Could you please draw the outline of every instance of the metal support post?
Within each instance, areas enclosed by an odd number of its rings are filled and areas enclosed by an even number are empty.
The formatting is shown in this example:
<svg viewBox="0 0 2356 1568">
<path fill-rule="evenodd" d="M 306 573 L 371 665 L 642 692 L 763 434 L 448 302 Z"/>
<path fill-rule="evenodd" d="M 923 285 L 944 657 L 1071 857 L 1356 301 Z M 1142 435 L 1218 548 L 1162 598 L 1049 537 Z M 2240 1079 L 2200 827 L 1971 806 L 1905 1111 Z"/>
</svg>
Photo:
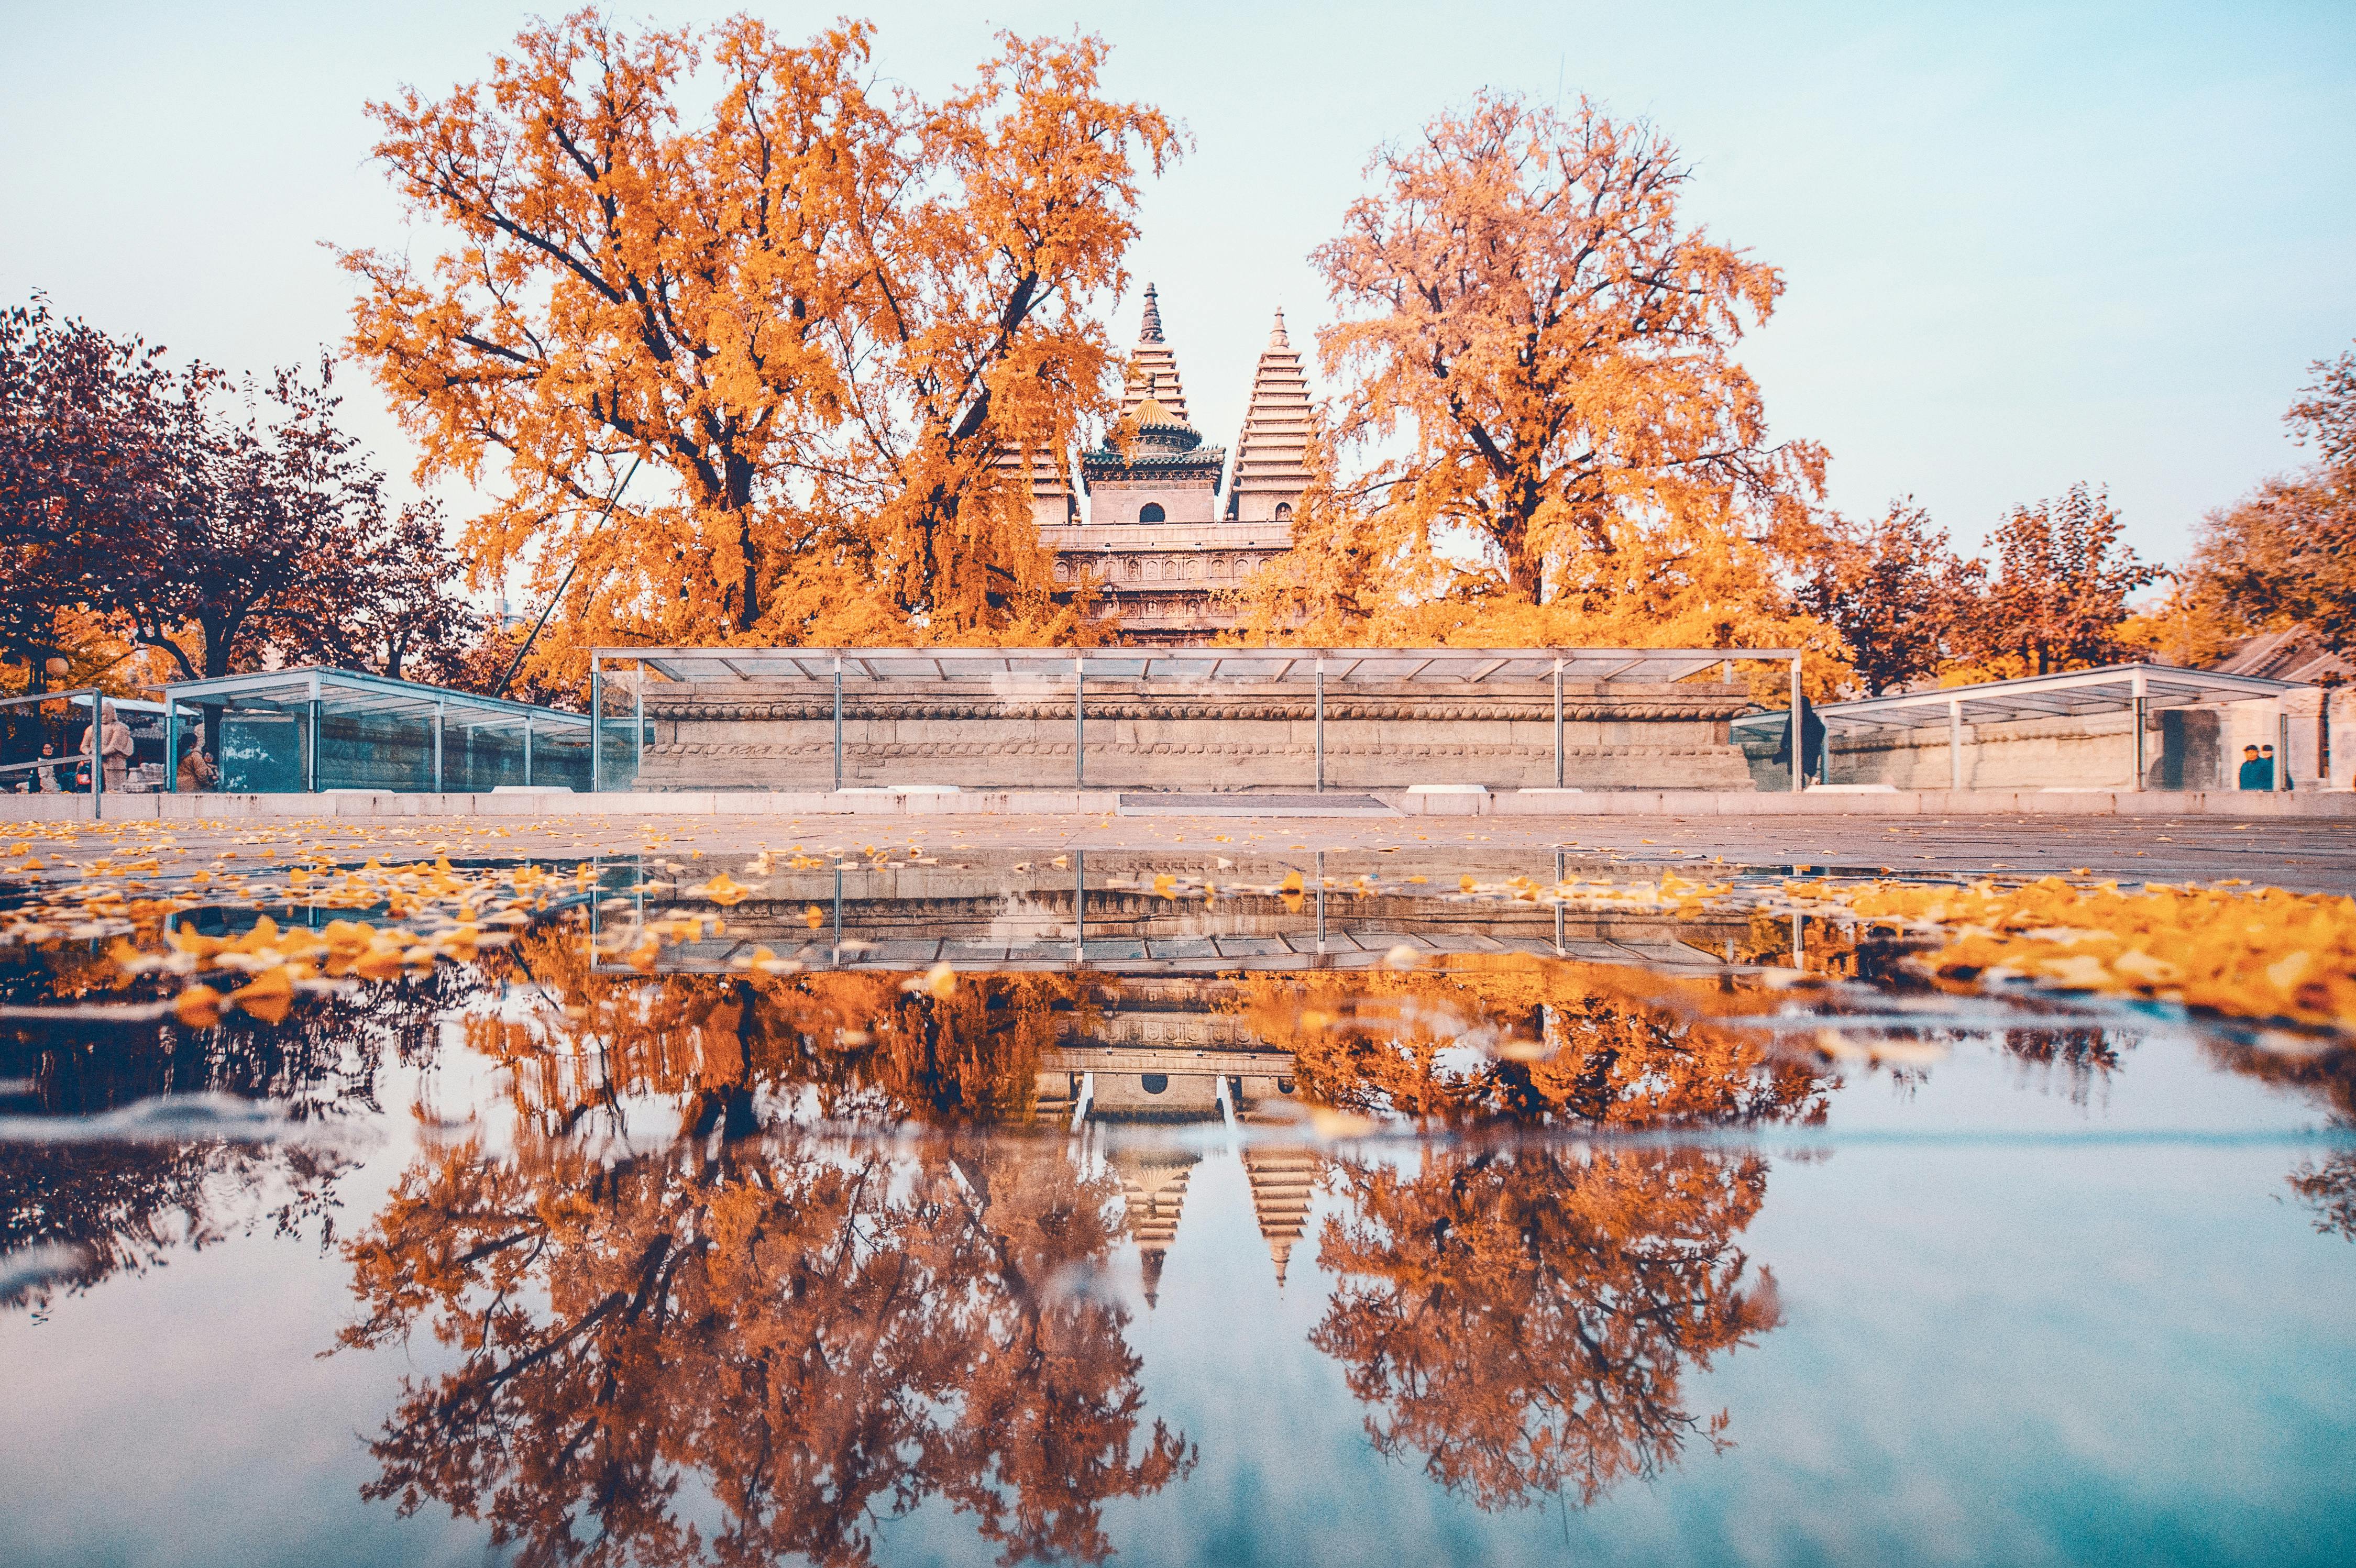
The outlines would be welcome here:
<svg viewBox="0 0 2356 1568">
<path fill-rule="evenodd" d="M 841 861 L 838 857 L 834 868 L 833 909 L 832 923 L 833 940 L 832 962 L 835 967 L 840 967 L 842 935 L 842 912 L 843 902 Z"/>
<path fill-rule="evenodd" d="M 1950 775 L 1950 789 L 1957 792 L 1964 788 L 1964 772 L 1961 732 L 1962 725 L 1962 706 L 1960 699 L 1950 699 L 1948 702 Z"/>
<path fill-rule="evenodd" d="M 1314 865 L 1316 879 L 1315 899 L 1316 902 L 1317 952 L 1322 955 L 1325 953 L 1327 939 L 1326 909 L 1326 880 L 1324 870 L 1324 853 L 1321 850 L 1314 853 Z"/>
<path fill-rule="evenodd" d="M 635 791 L 637 777 L 642 764 L 645 731 L 644 713 L 645 662 L 640 660 L 634 674 L 633 693 L 632 761 L 630 781 L 630 788 Z"/>
<path fill-rule="evenodd" d="M 164 791 L 177 794 L 179 743 L 178 708 L 177 701 L 168 688 L 165 690 L 166 707 L 165 723 L 166 740 L 164 768 Z"/>
<path fill-rule="evenodd" d="M 534 784 L 534 731 L 533 716 L 527 711 L 524 721 L 523 752 L 524 777 L 523 782 L 527 788 Z"/>
<path fill-rule="evenodd" d="M 100 731 L 102 719 L 103 704 L 98 689 L 92 688 L 89 699 L 90 720 L 86 733 L 93 821 L 102 818 L 103 773 Z"/>
<path fill-rule="evenodd" d="M 1802 702 L 1802 659 L 1796 653 L 1791 661 L 1790 678 L 1790 704 L 1791 773 L 1790 791 L 1795 795 L 1804 789 L 1805 735 Z"/>
<path fill-rule="evenodd" d="M 1557 848 L 1555 854 L 1556 895 L 1554 905 L 1554 939 L 1555 955 L 1558 958 L 1564 956 L 1565 936 L 1565 911 L 1560 891 L 1566 873 L 1566 851 Z"/>
<path fill-rule="evenodd" d="M 589 793 L 598 793 L 601 787 L 602 767 L 602 721 L 604 677 L 600 661 L 593 656 L 590 689 L 590 723 L 591 763 Z"/>
<path fill-rule="evenodd" d="M 1075 663 L 1075 721 L 1076 787 L 1085 790 L 1085 741 L 1084 656 L 1076 653 Z"/>
<path fill-rule="evenodd" d="M 2276 764 L 2274 772 L 2275 788 L 2277 793 L 2291 791 L 2293 784 L 2290 769 L 2291 758 L 2291 736 L 2290 719 L 2280 699 L 2276 699 L 2277 718 Z"/>
<path fill-rule="evenodd" d="M 445 717 L 446 699 L 437 698 L 433 714 L 433 779 L 434 792 L 438 795 L 445 791 Z"/>
<path fill-rule="evenodd" d="M 2138 793 L 2145 791 L 2147 763 L 2147 728 L 2148 710 L 2147 677 L 2139 667 L 2131 677 L 2134 740 L 2132 748 L 2134 773 L 2130 790 Z"/>
<path fill-rule="evenodd" d="M 1322 793 L 1324 787 L 1324 659 L 1321 656 L 1314 663 L 1314 713 L 1315 792 Z"/>
<path fill-rule="evenodd" d="M 311 793 L 318 793 L 321 787 L 320 767 L 321 754 L 320 731 L 323 713 L 323 703 L 316 695 L 309 703 L 309 723 L 306 752 L 306 789 Z"/>
<path fill-rule="evenodd" d="M 1554 756 L 1553 784 L 1556 788 L 1563 788 L 1565 781 L 1564 735 L 1564 688 L 1563 660 L 1558 656 L 1553 663 L 1553 736 Z"/>
<path fill-rule="evenodd" d="M 1075 863 L 1075 939 L 1074 963 L 1077 965 L 1085 963 L 1085 850 L 1075 848 L 1073 857 Z"/>
</svg>

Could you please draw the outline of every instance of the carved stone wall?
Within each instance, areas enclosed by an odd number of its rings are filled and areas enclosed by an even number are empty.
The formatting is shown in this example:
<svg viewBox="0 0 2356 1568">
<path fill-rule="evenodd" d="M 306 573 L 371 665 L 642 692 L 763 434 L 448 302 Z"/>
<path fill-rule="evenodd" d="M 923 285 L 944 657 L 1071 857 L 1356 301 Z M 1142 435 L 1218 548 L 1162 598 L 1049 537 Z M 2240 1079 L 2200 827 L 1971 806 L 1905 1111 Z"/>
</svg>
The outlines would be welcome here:
<svg viewBox="0 0 2356 1568">
<path fill-rule="evenodd" d="M 1071 682 L 849 684 L 843 702 L 843 784 L 946 784 L 969 787 L 1058 786 L 1076 779 L 1076 749 L 1084 734 L 1089 786 L 1197 790 L 1309 787 L 1316 779 L 1315 695 L 1305 686 L 1159 689 L 1090 677 L 1085 692 L 1085 729 L 1076 723 Z M 1418 784 L 1483 784 L 1495 789 L 1552 785 L 1556 749 L 1550 682 L 1465 687 L 1334 684 L 1325 698 L 1324 775 L 1328 787 L 1400 788 Z M 833 783 L 832 689 L 797 682 L 650 685 L 644 700 L 655 738 L 638 773 L 637 788 L 826 789 Z M 1565 784 L 1581 788 L 1751 788 L 1743 753 L 1728 741 L 1728 720 L 1748 708 L 1744 691 L 1730 685 L 1566 686 L 1562 740 Z"/>
</svg>

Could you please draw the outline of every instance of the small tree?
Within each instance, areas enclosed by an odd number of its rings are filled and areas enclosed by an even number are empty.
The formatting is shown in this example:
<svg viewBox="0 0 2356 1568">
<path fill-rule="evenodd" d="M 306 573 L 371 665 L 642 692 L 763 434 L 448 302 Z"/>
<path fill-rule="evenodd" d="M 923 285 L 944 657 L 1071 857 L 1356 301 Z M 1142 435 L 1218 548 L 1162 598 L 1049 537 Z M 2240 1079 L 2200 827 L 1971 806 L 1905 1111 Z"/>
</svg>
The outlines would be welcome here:
<svg viewBox="0 0 2356 1568">
<path fill-rule="evenodd" d="M 27 665 L 29 689 L 45 688 L 49 659 L 70 658 L 92 630 L 85 613 L 61 625 L 59 614 L 91 600 L 119 562 L 121 549 L 163 483 L 154 421 L 166 378 L 157 349 L 56 315 L 44 297 L 0 314 L 0 658 Z"/>
<path fill-rule="evenodd" d="M 463 569 L 446 539 L 438 505 L 430 501 L 403 506 L 390 524 L 363 545 L 359 572 L 363 591 L 348 627 L 359 657 L 387 677 L 454 684 L 467 653 L 483 636 L 486 618 L 455 592 Z"/>
<path fill-rule="evenodd" d="M 213 407 L 229 387 L 220 373 L 199 364 L 182 374 L 158 410 L 149 437 L 166 454 L 154 462 L 158 477 L 93 587 L 93 599 L 123 620 L 136 643 L 160 650 L 188 678 L 213 678 L 260 664 L 267 652 L 332 659 L 354 646 L 353 623 L 369 597 L 363 566 L 367 540 L 382 526 L 381 475 L 356 455 L 356 442 L 335 428 L 330 368 L 324 361 L 316 382 L 282 369 L 266 384 L 244 389 L 249 409 L 242 419 L 222 418 Z"/>
<path fill-rule="evenodd" d="M 1797 591 L 1799 607 L 1837 628 L 1851 653 L 1857 681 L 1868 695 L 1879 695 L 1936 674 L 1985 586 L 1985 569 L 1957 558 L 1945 533 L 1910 498 L 1892 502 L 1879 519 L 1859 524 L 1834 516 Z"/>
<path fill-rule="evenodd" d="M 2130 654 L 2118 634 L 2128 614 L 2126 598 L 2166 577 L 2165 570 L 2143 562 L 2120 541 L 2121 523 L 2104 492 L 2079 483 L 2060 497 L 2016 507 L 1990 539 L 1997 558 L 1993 581 L 1961 632 L 1962 649 L 1988 663 L 2012 666 L 2019 674 L 2043 674 L 2113 662 Z"/>
</svg>

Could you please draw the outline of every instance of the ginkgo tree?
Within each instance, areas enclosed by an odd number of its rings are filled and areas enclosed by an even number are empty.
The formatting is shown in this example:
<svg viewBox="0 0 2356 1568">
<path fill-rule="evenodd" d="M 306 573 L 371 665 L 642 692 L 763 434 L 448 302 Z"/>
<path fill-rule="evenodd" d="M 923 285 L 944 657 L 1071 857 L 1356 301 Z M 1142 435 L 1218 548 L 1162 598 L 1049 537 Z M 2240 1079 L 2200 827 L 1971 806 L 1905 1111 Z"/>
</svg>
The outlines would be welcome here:
<svg viewBox="0 0 2356 1568">
<path fill-rule="evenodd" d="M 1779 272 L 1686 222 L 1677 205 L 1690 174 L 1663 133 L 1582 103 L 1569 112 L 1494 92 L 1433 119 L 1415 139 L 1379 150 L 1368 167 L 1374 188 L 1349 208 L 1341 233 L 1313 254 L 1340 315 L 1319 336 L 1325 365 L 1340 384 L 1329 432 L 1334 475 L 1303 507 L 1302 546 L 1351 558 L 1349 612 L 1366 634 L 1449 638 L 1452 627 L 1538 641 L 1675 635 L 1724 642 L 1837 641 L 1794 610 L 1780 581 L 1822 485 L 1825 453 L 1811 443 L 1771 441 L 1760 389 L 1734 355 L 1747 324 L 1767 319 L 1784 286 Z M 1255 584 L 1262 631 L 1329 620 L 1339 592 L 1319 598 L 1295 572 L 1290 584 Z"/>
<path fill-rule="evenodd" d="M 875 80 L 871 25 L 846 21 L 797 45 L 747 14 L 702 28 L 627 30 L 584 10 L 522 32 L 485 79 L 432 99 L 413 90 L 370 108 L 382 132 L 376 149 L 412 215 L 444 239 L 422 266 L 397 251 L 354 249 L 342 261 L 362 284 L 350 335 L 422 447 L 422 472 L 492 482 L 498 493 L 464 541 L 478 577 L 528 566 L 544 593 L 578 562 L 560 620 L 537 658 L 557 664 L 596 637 L 683 642 L 933 641 L 1053 635 L 1077 622 L 1053 596 L 1051 560 L 994 455 L 1010 443 L 1059 449 L 1109 404 L 1116 360 L 1088 303 L 1121 287 L 1141 178 L 1177 155 L 1182 133 L 1161 112 L 1101 93 L 1102 41 L 1001 38 L 970 86 L 936 101 Z M 633 462 L 648 469 L 602 527 L 602 506 Z M 718 90 L 707 105 L 686 99 L 700 83 Z"/>
</svg>

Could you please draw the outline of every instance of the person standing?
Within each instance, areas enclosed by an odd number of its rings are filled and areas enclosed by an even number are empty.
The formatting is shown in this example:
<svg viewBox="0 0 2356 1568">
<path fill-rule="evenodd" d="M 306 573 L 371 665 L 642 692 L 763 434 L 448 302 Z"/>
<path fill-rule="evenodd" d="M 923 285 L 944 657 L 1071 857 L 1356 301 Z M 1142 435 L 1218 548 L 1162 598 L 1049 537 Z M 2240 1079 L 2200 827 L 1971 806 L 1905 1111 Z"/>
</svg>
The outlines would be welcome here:
<svg viewBox="0 0 2356 1568">
<path fill-rule="evenodd" d="M 2244 757 L 2238 773 L 2238 789 L 2244 791 L 2264 791 L 2271 788 L 2271 767 L 2260 760 L 2259 750 L 2255 745 L 2246 745 L 2244 750 Z"/>
<path fill-rule="evenodd" d="M 114 703 L 102 703 L 97 733 L 98 750 L 105 791 L 119 791 L 123 787 L 135 743 L 130 729 L 118 719 Z M 86 726 L 80 740 L 80 749 L 86 757 L 91 748 L 91 730 Z"/>
<path fill-rule="evenodd" d="M 2259 787 L 2271 791 L 2277 787 L 2276 762 L 2275 749 L 2271 744 L 2260 748 L 2261 762 L 2264 773 L 2264 780 Z M 2290 785 L 2288 779 L 2280 780 L 2280 787 L 2287 789 Z"/>
<path fill-rule="evenodd" d="M 62 793 L 56 766 L 52 761 L 56 756 L 56 748 L 54 742 L 44 742 L 41 748 L 41 757 L 45 764 L 35 770 L 37 792 L 44 794 Z"/>
<path fill-rule="evenodd" d="M 1801 748 L 1803 778 L 1822 781 L 1826 757 L 1826 727 L 1812 705 L 1804 696 L 1797 709 L 1797 727 Z M 1789 767 L 1793 761 L 1794 724 L 1788 719 L 1777 750 L 1770 762 Z"/>
</svg>

